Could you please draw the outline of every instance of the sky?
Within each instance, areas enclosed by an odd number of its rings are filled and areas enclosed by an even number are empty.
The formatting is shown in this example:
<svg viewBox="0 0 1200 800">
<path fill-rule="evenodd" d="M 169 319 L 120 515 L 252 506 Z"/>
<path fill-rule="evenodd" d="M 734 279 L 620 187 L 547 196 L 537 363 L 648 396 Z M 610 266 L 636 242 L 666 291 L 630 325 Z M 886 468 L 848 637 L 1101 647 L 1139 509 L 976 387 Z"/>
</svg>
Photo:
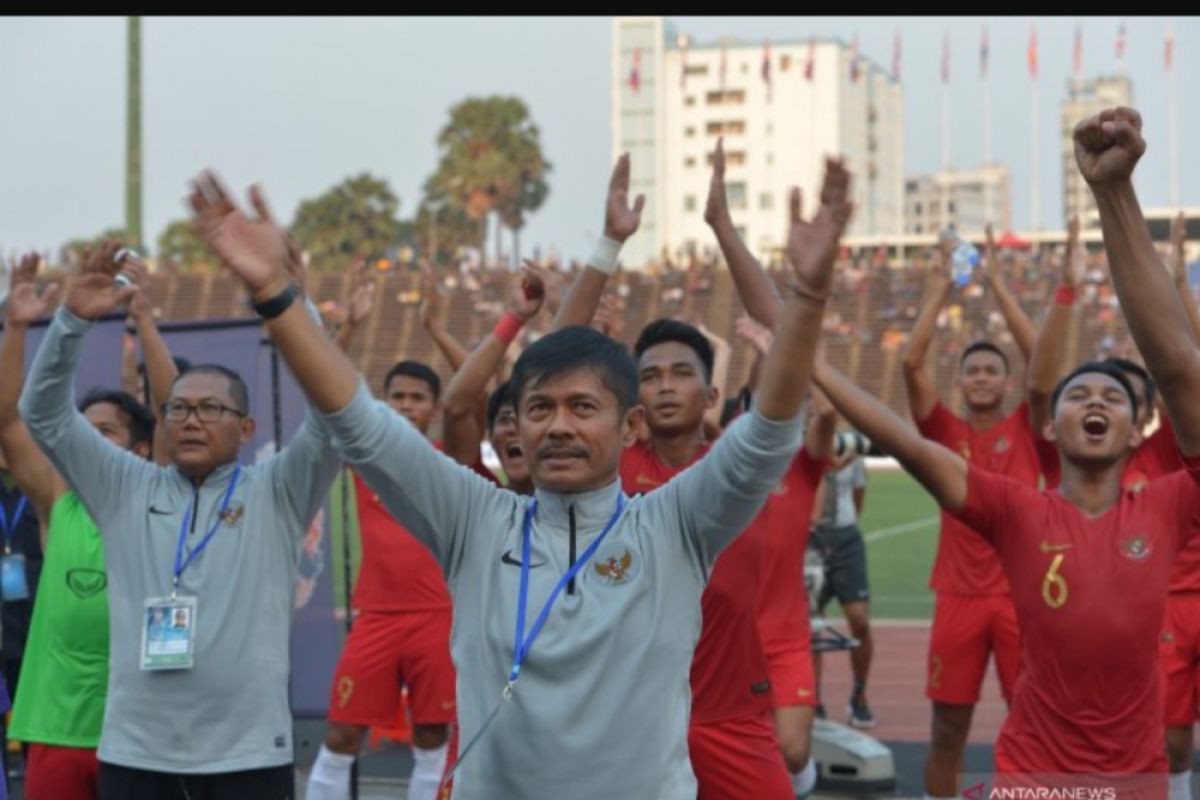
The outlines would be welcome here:
<svg viewBox="0 0 1200 800">
<path fill-rule="evenodd" d="M 420 200 L 420 186 L 437 165 L 436 137 L 453 104 L 472 95 L 513 94 L 525 100 L 542 132 L 543 152 L 552 165 L 549 199 L 522 231 L 522 249 L 554 246 L 565 258 L 588 256 L 600 232 L 611 157 L 611 17 L 227 18 L 147 17 L 142 20 L 144 236 L 150 244 L 170 221 L 182 217 L 187 181 L 202 168 L 213 167 L 237 190 L 260 181 L 281 220 L 290 220 L 299 203 L 364 170 L 386 179 L 400 198 L 400 215 L 411 216 Z M 894 36 L 901 34 L 905 119 L 905 175 L 935 171 L 940 162 L 941 58 L 943 36 L 951 39 L 951 153 L 953 166 L 969 168 L 982 162 L 980 41 L 983 25 L 989 28 L 993 157 L 1011 167 L 1013 227 L 1028 229 L 1032 203 L 1031 82 L 1025 60 L 1031 25 L 1037 24 L 1039 49 L 1040 218 L 1043 228 L 1062 227 L 1058 105 L 1070 76 L 1075 26 L 1082 27 L 1084 77 L 1114 72 L 1118 17 L 670 17 L 669 22 L 701 43 L 732 35 L 753 42 L 815 37 L 858 38 L 862 54 L 890 71 Z M 126 22 L 124 17 L 74 18 L 23 17 L 0 21 L 0 253 L 29 248 L 55 251 L 66 240 L 123 224 Z M 1137 188 L 1144 207 L 1168 205 L 1168 92 L 1163 53 L 1167 17 L 1126 18 L 1126 63 L 1150 148 L 1138 169 Z M 1200 104 L 1191 102 L 1188 79 L 1200 75 L 1200 18 L 1174 18 L 1174 66 L 1178 83 L 1180 204 L 1200 207 L 1200 154 L 1185 145 L 1200 126 Z"/>
</svg>

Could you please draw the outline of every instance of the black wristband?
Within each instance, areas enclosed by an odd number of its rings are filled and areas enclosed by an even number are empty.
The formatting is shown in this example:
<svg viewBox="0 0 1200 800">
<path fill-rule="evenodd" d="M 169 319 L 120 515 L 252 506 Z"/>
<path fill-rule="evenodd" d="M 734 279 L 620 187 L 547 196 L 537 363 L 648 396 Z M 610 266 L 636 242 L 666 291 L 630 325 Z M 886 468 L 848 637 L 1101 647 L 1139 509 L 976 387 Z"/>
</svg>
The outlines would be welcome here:
<svg viewBox="0 0 1200 800">
<path fill-rule="evenodd" d="M 265 320 L 276 318 L 287 310 L 294 302 L 300 293 L 296 283 L 289 283 L 287 287 L 276 295 L 262 302 L 252 304 L 252 308 L 259 316 Z"/>
</svg>

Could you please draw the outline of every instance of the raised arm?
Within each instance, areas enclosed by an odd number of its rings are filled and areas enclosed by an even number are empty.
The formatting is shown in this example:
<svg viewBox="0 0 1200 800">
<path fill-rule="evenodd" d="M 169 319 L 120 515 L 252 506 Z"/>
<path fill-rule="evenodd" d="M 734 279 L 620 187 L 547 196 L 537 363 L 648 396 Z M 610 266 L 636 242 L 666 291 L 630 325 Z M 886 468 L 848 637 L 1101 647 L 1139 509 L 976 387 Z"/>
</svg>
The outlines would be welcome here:
<svg viewBox="0 0 1200 800">
<path fill-rule="evenodd" d="M 704 424 L 708 433 L 719 433 L 721 413 L 726 399 L 726 391 L 731 353 L 731 349 L 728 342 L 711 331 L 700 321 L 697 325 L 698 330 L 707 338 L 713 350 L 714 358 L 711 384 L 718 389 L 718 400 L 705 412 Z M 713 434 L 709 439 L 716 438 Z"/>
<path fill-rule="evenodd" d="M 45 315 L 49 303 L 57 292 L 57 285 L 51 283 L 39 297 L 34 284 L 39 258 L 36 253 L 28 253 L 11 272 L 3 339 L 0 343 L 0 446 L 8 469 L 21 493 L 27 497 L 39 519 L 43 550 L 46 545 L 50 510 L 66 488 L 65 483 L 31 437 L 19 414 L 18 403 L 24 384 L 24 356 L 26 332 L 29 324 Z"/>
<path fill-rule="evenodd" d="M 112 258 L 119 246 L 116 242 L 107 241 L 86 251 L 82 272 L 69 289 L 63 304 L 55 314 L 35 357 L 28 379 L 20 398 L 19 411 L 30 434 L 58 472 L 80 497 L 100 526 L 119 512 L 128 495 L 127 484 L 137 476 L 156 469 L 151 463 L 108 442 L 74 406 L 74 377 L 82 352 L 82 339 L 94 320 L 114 311 L 126 303 L 138 290 L 136 285 L 122 286 L 114 281 L 119 268 Z"/>
<path fill-rule="evenodd" d="M 1029 357 L 1026 375 L 1026 388 L 1028 397 L 1031 429 L 1039 436 L 1050 415 L 1050 398 L 1057 383 L 1080 276 L 1079 261 L 1079 216 L 1073 216 L 1069 222 L 1067 250 L 1061 269 L 1059 284 L 1042 326 L 1038 332 L 1033 350 Z"/>
<path fill-rule="evenodd" d="M 839 159 L 827 161 L 821 207 L 810 223 L 801 217 L 799 190 L 793 190 L 790 206 L 791 226 L 788 239 L 788 255 L 796 277 L 782 310 L 774 340 L 767 353 L 754 408 L 730 426 L 707 457 L 653 495 L 669 491 L 662 502 L 674 504 L 704 564 L 708 564 L 748 524 L 800 448 L 803 432 L 802 404 L 807 393 L 824 309 L 832 288 L 832 272 L 840 238 L 853 208 L 848 200 L 850 176 Z"/>
<path fill-rule="evenodd" d="M 1132 172 L 1147 147 L 1141 133 L 1141 117 L 1135 110 L 1123 107 L 1104 111 L 1079 123 L 1074 132 L 1076 160 L 1095 197 L 1114 286 L 1132 335 L 1162 395 L 1183 456 L 1200 456 L 1200 405 L 1194 401 L 1200 394 L 1200 349 L 1193 337 L 1179 334 L 1190 329 L 1189 319 L 1174 285 L 1153 245 L 1132 183 Z"/>
<path fill-rule="evenodd" d="M 935 332 L 937 318 L 951 291 L 952 282 L 946 271 L 947 254 L 940 243 L 933 255 L 934 261 L 927 275 L 924 301 L 901 359 L 910 410 L 914 420 L 921 421 L 927 418 L 939 400 L 936 387 L 934 367 L 926 357 Z"/>
<path fill-rule="evenodd" d="M 286 274 L 287 251 L 282 230 L 272 222 L 263 197 L 256 187 L 250 191 L 255 217 L 241 213 L 212 173 L 204 173 L 196 180 L 190 200 L 198 233 L 243 281 L 256 305 L 271 301 L 284 309 L 273 308 L 266 329 L 314 407 L 319 411 L 345 457 L 383 499 L 389 511 L 437 557 L 447 575 L 453 578 L 469 545 L 470 537 L 490 525 L 507 525 L 520 511 L 520 501 L 440 454 L 405 419 L 374 399 L 348 360 L 298 302 L 287 300 L 292 288 Z"/>
<path fill-rule="evenodd" d="M 160 410 L 170 394 L 174 382 L 178 375 L 178 370 L 168 347 L 157 326 L 147 292 L 143 288 L 129 302 L 129 312 L 135 326 L 142 353 L 148 387 L 146 394 L 148 407 L 155 420 L 152 449 L 152 459 L 155 464 L 164 465 L 170 463 L 170 454 Z M 137 255 L 126 255 L 122 262 L 122 269 L 141 287 L 145 287 L 147 280 L 147 272 Z"/>
<path fill-rule="evenodd" d="M 893 457 L 929 491 L 941 507 L 954 512 L 962 507 L 967 498 L 967 465 L 965 460 L 950 450 L 922 436 L 889 408 L 823 360 L 817 363 L 814 375 L 816 381 L 838 411 L 856 429 L 865 434 L 885 452 Z"/>
<path fill-rule="evenodd" d="M 444 322 L 444 299 L 440 291 L 436 274 L 427 264 L 423 270 L 421 283 L 422 291 L 422 300 L 419 313 L 422 326 L 450 365 L 453 371 L 457 372 L 467 360 L 469 354 L 465 347 L 446 330 Z"/>
<path fill-rule="evenodd" d="M 345 320 L 336 334 L 335 342 L 342 351 L 348 353 L 350 345 L 357 330 L 368 318 L 373 308 L 376 285 L 370 275 L 365 261 L 359 260 L 352 265 L 352 289 Z"/>
<path fill-rule="evenodd" d="M 1190 287 L 1188 280 L 1188 273 L 1185 254 L 1185 246 L 1187 238 L 1185 216 L 1181 211 L 1172 222 L 1171 234 L 1172 254 L 1172 271 L 1177 291 L 1182 301 L 1190 322 L 1189 329 L 1195 341 L 1200 342 L 1200 310 L 1198 310 L 1195 296 Z"/>
<path fill-rule="evenodd" d="M 828 461 L 832 456 L 837 412 L 828 398 L 815 384 L 811 389 L 811 415 L 805 437 L 805 449 L 811 458 L 818 461 Z"/>
<path fill-rule="evenodd" d="M 619 158 L 611 176 L 605 208 L 604 231 L 595 251 L 568 289 L 553 320 L 552 329 L 556 330 L 573 325 L 589 326 L 596 312 L 609 277 L 615 272 L 620 248 L 639 226 L 645 202 L 645 196 L 638 193 L 631 208 L 628 202 L 630 179 L 630 158 L 627 152 Z"/>
<path fill-rule="evenodd" d="M 728 206 L 724 177 L 725 167 L 725 157 L 722 136 L 718 141 L 713 159 L 713 170 L 704 217 L 707 224 L 712 228 L 729 269 L 740 297 L 750 316 L 773 329 L 779 317 L 781 300 L 774 283 L 739 237 L 733 222 Z"/>
<path fill-rule="evenodd" d="M 998 305 L 1008 327 L 1027 365 L 1031 356 L 1037 332 L 1033 323 L 1021 308 L 1019 303 L 1007 286 L 996 262 L 993 230 L 990 222 L 986 227 L 986 267 L 983 271 L 983 278 L 996 298 Z"/>
<path fill-rule="evenodd" d="M 488 382 L 499 368 L 510 345 L 524 325 L 540 311 L 544 296 L 544 290 L 537 273 L 527 269 L 520 282 L 513 282 L 509 303 L 509 309 L 496 326 L 470 354 L 463 365 L 454 374 L 446 388 L 443 400 L 443 453 L 461 464 L 471 466 L 479 460 L 484 431 L 476 411 Z"/>
</svg>

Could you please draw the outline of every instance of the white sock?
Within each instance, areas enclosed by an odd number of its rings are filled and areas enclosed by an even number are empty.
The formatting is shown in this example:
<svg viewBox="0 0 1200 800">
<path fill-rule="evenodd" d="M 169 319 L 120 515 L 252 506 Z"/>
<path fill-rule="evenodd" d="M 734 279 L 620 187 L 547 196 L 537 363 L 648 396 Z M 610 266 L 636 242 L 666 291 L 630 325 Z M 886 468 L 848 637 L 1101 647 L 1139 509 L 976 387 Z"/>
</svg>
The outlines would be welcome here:
<svg viewBox="0 0 1200 800">
<path fill-rule="evenodd" d="M 409 783 L 407 800 L 435 800 L 445 767 L 448 751 L 448 745 L 444 743 L 441 747 L 434 749 L 413 748 L 414 768 Z"/>
<path fill-rule="evenodd" d="M 322 744 L 309 776 L 306 794 L 307 800 L 348 800 L 350 793 L 350 772 L 355 759 L 353 755 L 340 754 L 330 750 L 326 745 Z"/>
<path fill-rule="evenodd" d="M 1189 770 L 1181 772 L 1169 774 L 1169 792 L 1168 796 L 1169 800 L 1191 800 L 1192 795 L 1191 790 L 1191 785 L 1192 771 Z"/>
<path fill-rule="evenodd" d="M 818 775 L 814 760 L 810 757 L 802 770 L 792 776 L 793 789 L 796 795 L 801 798 L 807 797 L 812 791 L 817 783 Z"/>
</svg>

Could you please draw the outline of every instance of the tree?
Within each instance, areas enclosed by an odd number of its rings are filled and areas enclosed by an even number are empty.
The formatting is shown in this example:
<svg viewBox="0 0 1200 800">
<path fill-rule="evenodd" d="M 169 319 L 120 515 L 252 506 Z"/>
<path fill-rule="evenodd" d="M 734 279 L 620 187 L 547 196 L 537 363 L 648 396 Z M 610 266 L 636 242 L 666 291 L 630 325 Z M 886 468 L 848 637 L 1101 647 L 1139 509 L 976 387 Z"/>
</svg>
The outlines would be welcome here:
<svg viewBox="0 0 1200 800">
<path fill-rule="evenodd" d="M 290 229 L 300 247 L 310 254 L 312 268 L 320 270 L 339 270 L 358 257 L 370 259 L 383 257 L 398 240 L 402 231 L 401 223 L 396 217 L 400 201 L 385 181 L 366 173 L 347 179 L 318 197 L 301 203 Z"/>
<path fill-rule="evenodd" d="M 451 108 L 449 121 L 439 134 L 440 161 L 437 169 L 426 183 L 426 204 L 436 205 L 443 199 L 472 220 L 482 220 L 488 213 L 496 213 L 500 224 L 516 233 L 524 224 L 526 214 L 540 207 L 550 191 L 544 179 L 552 167 L 542 156 L 539 130 L 530 117 L 527 106 L 517 97 L 492 96 L 484 98 L 468 98 Z"/>
<path fill-rule="evenodd" d="M 171 263 L 183 269 L 189 269 L 194 267 L 213 268 L 219 266 L 219 261 L 196 233 L 190 220 L 183 219 L 171 221 L 158 237 L 156 242 L 158 258 L 165 263 Z"/>
<path fill-rule="evenodd" d="M 123 244 L 127 243 L 126 230 L 122 227 L 110 227 L 94 237 L 78 237 L 67 242 L 60 247 L 59 260 L 60 265 L 73 270 L 78 269 L 81 264 L 84 251 L 99 244 L 108 239 L 115 240 Z"/>
</svg>

